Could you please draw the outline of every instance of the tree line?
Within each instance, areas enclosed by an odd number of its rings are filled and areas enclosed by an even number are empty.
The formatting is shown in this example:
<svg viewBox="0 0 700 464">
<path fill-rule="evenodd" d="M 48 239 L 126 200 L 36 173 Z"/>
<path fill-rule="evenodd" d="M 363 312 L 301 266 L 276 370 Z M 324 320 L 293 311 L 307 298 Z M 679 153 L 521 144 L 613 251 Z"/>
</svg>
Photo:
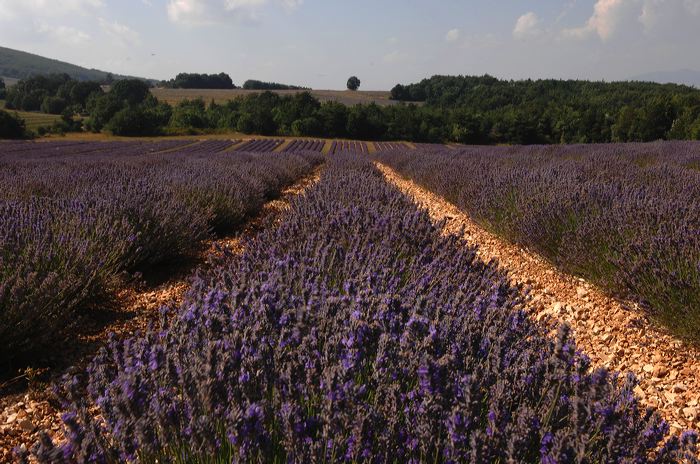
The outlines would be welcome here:
<svg viewBox="0 0 700 464">
<path fill-rule="evenodd" d="M 228 74 L 222 72 L 217 74 L 181 73 L 177 75 L 174 79 L 159 82 L 159 86 L 167 88 L 186 89 L 235 89 L 240 88 L 234 84 L 231 78 Z M 258 80 L 250 79 L 244 82 L 242 88 L 248 90 L 311 90 L 304 87 L 284 84 L 275 82 L 265 82 Z"/>
<path fill-rule="evenodd" d="M 349 106 L 334 102 L 321 102 L 307 91 L 284 96 L 268 91 L 235 98 L 223 104 L 190 99 L 173 105 L 158 101 L 150 92 L 148 82 L 132 79 L 116 81 L 107 92 L 97 83 L 75 81 L 64 75 L 34 77 L 21 81 L 7 91 L 7 108 L 34 111 L 38 109 L 63 116 L 51 130 L 58 132 L 72 130 L 108 131 L 118 135 L 150 135 L 236 131 L 248 134 L 348 138 L 371 140 L 404 140 L 418 142 L 452 142 L 470 144 L 527 144 L 647 141 L 662 139 L 700 139 L 700 90 L 685 86 L 638 83 L 600 83 L 581 81 L 503 81 L 490 77 L 435 77 L 416 84 L 393 88 L 392 97 L 422 98 L 423 103 L 402 102 L 392 106 L 381 107 L 373 103 Z"/>
<path fill-rule="evenodd" d="M 167 81 L 162 81 L 160 85 L 167 88 L 194 89 L 233 89 L 237 88 L 228 74 L 222 72 L 218 74 L 178 73 L 175 78 Z"/>
<path fill-rule="evenodd" d="M 310 90 L 309 88 L 300 86 L 290 85 L 273 82 L 265 82 L 258 80 L 249 79 L 244 83 L 242 88 L 248 90 Z"/>
<path fill-rule="evenodd" d="M 526 80 L 516 81 L 502 80 L 486 75 L 482 76 L 435 76 L 410 85 L 396 85 L 391 91 L 391 99 L 407 102 L 423 102 L 425 106 L 440 109 L 452 115 L 452 125 L 450 137 L 453 141 L 468 143 L 569 143 L 647 141 L 662 139 L 700 139 L 700 90 L 689 86 L 646 82 L 597 82 L 574 80 Z"/>
</svg>

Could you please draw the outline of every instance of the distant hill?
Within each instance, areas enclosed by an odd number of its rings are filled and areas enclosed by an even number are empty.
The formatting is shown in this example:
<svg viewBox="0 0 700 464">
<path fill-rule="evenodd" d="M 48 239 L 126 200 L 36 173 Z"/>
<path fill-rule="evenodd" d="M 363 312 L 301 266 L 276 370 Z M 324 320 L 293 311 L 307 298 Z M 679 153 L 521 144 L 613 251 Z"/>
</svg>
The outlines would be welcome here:
<svg viewBox="0 0 700 464">
<path fill-rule="evenodd" d="M 672 71 L 663 71 L 643 74 L 633 78 L 633 80 L 642 81 L 648 81 L 662 83 L 670 83 L 683 84 L 693 86 L 700 88 L 700 71 L 688 69 L 682 69 L 684 70 Z"/>
<path fill-rule="evenodd" d="M 73 78 L 82 81 L 91 80 L 102 81 L 106 79 L 109 73 L 104 71 L 93 69 L 89 69 L 68 63 L 17 50 L 0 47 L 0 76 L 4 76 L 10 78 L 21 79 L 40 74 L 63 73 L 67 74 Z M 119 79 L 127 77 L 121 75 L 113 74 L 114 79 Z"/>
</svg>

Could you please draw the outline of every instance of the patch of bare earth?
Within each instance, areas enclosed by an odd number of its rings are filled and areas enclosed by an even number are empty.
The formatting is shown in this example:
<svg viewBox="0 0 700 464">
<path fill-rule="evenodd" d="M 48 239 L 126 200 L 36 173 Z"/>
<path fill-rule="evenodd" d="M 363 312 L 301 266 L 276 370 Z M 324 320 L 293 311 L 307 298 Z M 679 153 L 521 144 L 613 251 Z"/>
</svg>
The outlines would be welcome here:
<svg viewBox="0 0 700 464">
<path fill-rule="evenodd" d="M 649 320 L 635 304 L 614 299 L 584 280 L 564 273 L 536 254 L 507 242 L 484 230 L 454 205 L 403 177 L 387 166 L 376 163 L 387 180 L 428 210 L 431 218 L 437 222 L 446 220 L 445 233 L 462 234 L 467 243 L 478 246 L 477 254 L 485 261 L 497 260 L 500 267 L 507 272 L 512 281 L 530 289 L 527 306 L 536 320 L 541 321 L 552 319 L 567 323 L 572 327 L 578 347 L 590 357 L 594 366 L 603 366 L 616 371 L 633 373 L 640 382 L 635 391 L 645 405 L 658 409 L 675 434 L 686 429 L 700 430 L 700 350 L 675 338 Z"/>
<path fill-rule="evenodd" d="M 105 345 L 111 333 L 122 339 L 148 329 L 149 324 L 158 320 L 160 307 L 180 304 L 189 286 L 189 278 L 199 269 L 208 266 L 212 259 L 225 252 L 242 253 L 246 242 L 257 235 L 261 231 L 277 222 L 294 197 L 301 194 L 319 180 L 322 166 L 318 166 L 313 172 L 284 190 L 279 198 L 266 203 L 260 213 L 246 223 L 236 234 L 210 241 L 202 254 L 189 261 L 170 266 L 158 268 L 144 277 L 144 282 L 121 290 L 109 308 L 98 310 L 99 315 L 81 322 L 75 329 L 75 342 L 61 350 L 59 360 L 53 359 L 51 369 L 29 369 L 16 378 L 0 383 L 0 463 L 12 462 L 12 449 L 23 446 L 29 448 L 38 441 L 40 431 L 46 431 L 57 441 L 63 440 L 63 426 L 60 418 L 61 412 L 52 395 L 50 385 L 64 375 L 83 371 L 99 348 Z"/>
</svg>

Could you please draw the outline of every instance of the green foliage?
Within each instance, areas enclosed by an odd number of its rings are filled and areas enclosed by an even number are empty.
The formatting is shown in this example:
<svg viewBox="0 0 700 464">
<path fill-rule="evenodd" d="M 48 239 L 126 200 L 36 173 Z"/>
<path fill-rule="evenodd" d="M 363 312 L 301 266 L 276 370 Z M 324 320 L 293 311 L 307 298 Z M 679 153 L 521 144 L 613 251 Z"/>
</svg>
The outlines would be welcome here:
<svg viewBox="0 0 700 464">
<path fill-rule="evenodd" d="M 583 81 L 539 80 L 506 81 L 487 76 L 435 76 L 415 84 L 405 85 L 398 84 L 391 90 L 391 99 L 409 102 L 422 101 L 427 106 L 440 109 L 455 120 L 455 112 L 471 113 L 471 120 L 467 126 L 459 122 L 453 122 L 448 138 L 455 141 L 487 143 L 580 143 L 622 141 L 648 141 L 673 138 L 678 139 L 692 138 L 691 127 L 696 116 L 690 114 L 700 103 L 700 91 L 692 87 L 670 84 L 663 85 L 645 82 L 617 82 L 611 83 Z"/>
<path fill-rule="evenodd" d="M 60 114 L 68 107 L 68 103 L 64 98 L 58 97 L 48 96 L 44 98 L 44 99 L 40 108 L 41 112 L 49 114 Z"/>
<path fill-rule="evenodd" d="M 184 100 L 178 103 L 172 111 L 170 122 L 173 127 L 180 128 L 191 128 L 202 129 L 209 126 L 209 122 L 207 117 L 205 104 L 202 99 L 197 99 L 193 100 Z"/>
<path fill-rule="evenodd" d="M 18 139 L 27 137 L 27 134 L 24 121 L 16 115 L 0 109 L 0 139 Z"/>
<path fill-rule="evenodd" d="M 40 111 L 51 114 L 61 114 L 63 110 L 69 106 L 75 105 L 79 106 L 78 113 L 83 113 L 89 95 L 103 93 L 98 82 L 79 82 L 72 79 L 67 74 L 56 74 L 44 76 L 36 76 L 20 81 L 7 92 L 7 108 L 28 111 Z"/>
<path fill-rule="evenodd" d="M 236 87 L 233 83 L 231 77 L 227 74 L 222 72 L 218 74 L 210 74 L 180 73 L 174 79 L 161 83 L 165 87 L 172 88 L 195 89 L 235 89 Z"/>
<path fill-rule="evenodd" d="M 275 111 L 280 105 L 282 101 L 290 97 L 283 97 L 271 92 L 267 91 L 259 94 L 248 95 L 240 101 L 240 111 L 241 115 L 237 123 L 238 130 L 247 133 L 251 133 L 265 135 L 274 135 L 278 133 L 278 126 L 275 120 Z"/>
<path fill-rule="evenodd" d="M 257 80 L 247 80 L 243 85 L 242 89 L 251 90 L 311 90 L 306 87 L 290 85 L 272 82 L 265 82 Z"/>
<path fill-rule="evenodd" d="M 88 98 L 93 94 L 103 94 L 102 88 L 99 82 L 89 81 L 91 82 L 81 82 L 72 80 L 72 81 L 67 82 L 58 89 L 57 96 L 62 98 L 74 104 L 79 105 L 83 108 L 85 108 Z"/>
<path fill-rule="evenodd" d="M 126 79 L 115 82 L 112 86 L 110 92 L 117 100 L 126 102 L 131 105 L 139 104 L 145 101 L 150 94 L 150 85 L 143 80 L 135 79 Z"/>
<path fill-rule="evenodd" d="M 4 100 L 6 96 L 6 85 L 3 79 L 0 76 L 0 100 Z"/>
<path fill-rule="evenodd" d="M 322 126 L 320 122 L 317 118 L 311 117 L 296 120 L 292 123 L 291 128 L 292 135 L 297 136 L 323 136 L 323 131 Z"/>
<path fill-rule="evenodd" d="M 347 87 L 349 90 L 356 91 L 360 88 L 361 83 L 360 79 L 355 76 L 353 76 L 348 79 L 347 83 Z"/>
<path fill-rule="evenodd" d="M 382 137 L 386 130 L 385 124 L 382 111 L 380 107 L 373 103 L 368 105 L 357 105 L 350 108 L 346 128 L 347 133 L 350 138 L 365 139 L 377 139 Z"/>
<path fill-rule="evenodd" d="M 158 135 L 160 132 L 162 120 L 160 119 L 161 115 L 153 109 L 142 106 L 127 106 L 119 111 L 110 119 L 105 128 L 115 135 L 126 136 L 149 136 Z"/>
<path fill-rule="evenodd" d="M 311 119 L 321 106 L 319 101 L 312 96 L 309 92 L 302 92 L 289 97 L 282 98 L 274 111 L 273 119 L 278 128 L 277 133 L 284 135 L 288 135 L 293 133 L 292 124 L 298 120 L 307 119 Z M 312 134 L 302 134 L 306 136 Z"/>
<path fill-rule="evenodd" d="M 122 108 L 122 104 L 112 92 L 104 94 L 93 94 L 87 99 L 86 108 L 90 116 L 87 122 L 87 128 L 93 132 L 97 132 L 101 131 L 114 115 Z"/>
<path fill-rule="evenodd" d="M 346 133 L 346 127 L 349 110 L 347 106 L 337 102 L 330 101 L 322 104 L 316 113 L 316 117 L 319 121 L 325 136 L 330 137 L 343 137 Z M 312 134 L 303 134 L 307 136 Z"/>
</svg>

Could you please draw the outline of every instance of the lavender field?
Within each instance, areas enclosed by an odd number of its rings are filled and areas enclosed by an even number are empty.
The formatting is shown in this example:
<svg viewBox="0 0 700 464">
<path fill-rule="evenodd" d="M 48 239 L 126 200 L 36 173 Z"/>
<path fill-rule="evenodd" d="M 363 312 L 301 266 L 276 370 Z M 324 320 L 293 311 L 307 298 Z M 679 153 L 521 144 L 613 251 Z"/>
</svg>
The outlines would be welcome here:
<svg viewBox="0 0 700 464">
<path fill-rule="evenodd" d="M 451 150 L 418 149 L 414 151 L 398 150 L 381 152 L 378 159 L 415 181 L 451 201 L 489 229 L 513 241 L 532 248 L 568 272 L 586 277 L 617 295 L 636 299 L 658 320 L 679 335 L 696 341 L 700 341 L 700 142 L 666 142 L 665 143 L 510 147 L 462 147 Z"/>
<path fill-rule="evenodd" d="M 131 273 L 196 252 L 203 241 L 213 234 L 230 230 L 258 211 L 266 200 L 275 197 L 283 187 L 308 172 L 322 157 L 314 154 L 215 153 L 233 144 L 225 141 L 209 141 L 196 144 L 191 141 L 164 141 L 160 142 L 88 143 L 3 143 L 0 147 L 0 321 L 0 361 L 4 366 L 66 335 L 66 330 L 80 310 L 106 296 L 117 286 L 122 272 Z"/>
<path fill-rule="evenodd" d="M 700 287 L 699 146 L 691 143 L 544 147 L 481 147 L 333 142 L 326 157 L 319 141 L 296 140 L 277 152 L 283 140 L 261 139 L 237 144 L 232 141 L 2 143 L 0 158 L 0 362 L 11 367 L 71 334 L 73 320 L 120 286 L 125 276 L 197 253 L 208 239 L 240 228 L 284 189 L 323 164 L 319 180 L 291 200 L 290 207 L 237 251 L 217 254 L 191 277 L 183 301 L 162 307 L 159 320 L 144 331 L 107 340 L 86 369 L 70 370 L 53 388 L 66 433 L 44 430 L 38 442 L 16 450 L 17 460 L 48 463 L 399 462 L 562 462 L 697 463 L 697 436 L 692 430 L 672 435 L 666 418 L 642 401 L 634 375 L 597 366 L 578 347 L 569 326 L 540 323 L 529 316 L 527 289 L 514 283 L 496 262 L 485 262 L 461 236 L 451 233 L 382 175 L 373 162 L 379 161 L 451 201 L 493 231 L 535 249 L 567 271 L 585 276 L 613 292 L 636 298 L 661 321 L 687 338 L 697 333 Z"/>
<path fill-rule="evenodd" d="M 197 277 L 182 306 L 165 311 L 161 328 L 124 343 L 113 343 L 95 358 L 84 381 L 67 379 L 62 393 L 69 411 L 63 416 L 69 431 L 67 444 L 56 446 L 47 439 L 35 450 L 40 461 L 54 463 L 58 459 L 97 462 L 374 462 L 675 462 L 695 437 L 690 434 L 665 440 L 666 424 L 650 411 L 644 412 L 631 392 L 634 382 L 600 370 L 591 371 L 564 327 L 554 340 L 524 316 L 520 294 L 494 266 L 485 264 L 455 236 L 442 236 L 426 214 L 385 181 L 369 161 L 348 154 L 332 157 L 319 183 L 294 203 L 283 223 L 259 236 L 242 254 L 224 257 L 216 269 Z M 100 420 L 90 411 L 94 404 L 100 409 Z"/>
</svg>

